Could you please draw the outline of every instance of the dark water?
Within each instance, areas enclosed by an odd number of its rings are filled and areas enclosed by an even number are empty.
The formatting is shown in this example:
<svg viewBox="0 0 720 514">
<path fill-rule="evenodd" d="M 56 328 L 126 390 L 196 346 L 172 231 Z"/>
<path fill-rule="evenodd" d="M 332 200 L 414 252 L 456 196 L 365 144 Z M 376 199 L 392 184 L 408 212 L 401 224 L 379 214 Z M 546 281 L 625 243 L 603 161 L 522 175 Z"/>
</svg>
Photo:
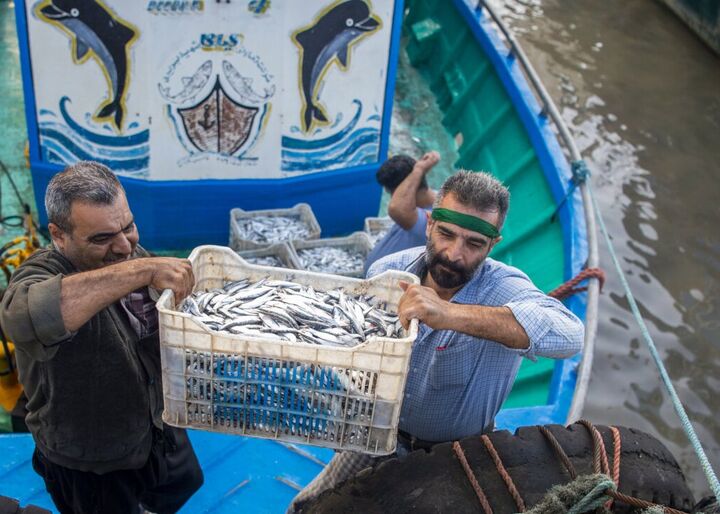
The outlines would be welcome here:
<svg viewBox="0 0 720 514">
<path fill-rule="evenodd" d="M 720 472 L 720 184 L 720 60 L 658 1 L 642 0 L 494 0 L 494 4 L 513 29 L 567 121 L 591 169 L 594 189 L 620 260 L 664 363 L 716 473 Z M 709 494 L 709 487 L 632 316 L 605 246 L 601 241 L 601 262 L 609 277 L 601 298 L 596 355 L 584 416 L 598 423 L 633 426 L 659 437 L 680 461 L 696 496 Z"/>
</svg>

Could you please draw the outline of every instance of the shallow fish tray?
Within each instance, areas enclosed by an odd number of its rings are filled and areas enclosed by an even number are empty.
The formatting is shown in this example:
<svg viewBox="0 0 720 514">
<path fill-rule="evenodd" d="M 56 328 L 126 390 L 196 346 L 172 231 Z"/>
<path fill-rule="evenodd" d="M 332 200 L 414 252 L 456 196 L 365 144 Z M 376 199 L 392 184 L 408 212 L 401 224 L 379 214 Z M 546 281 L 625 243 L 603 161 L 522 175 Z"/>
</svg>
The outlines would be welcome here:
<svg viewBox="0 0 720 514">
<path fill-rule="evenodd" d="M 288 243 L 277 243 L 267 247 L 237 252 L 240 256 L 251 264 L 258 264 L 250 261 L 252 258 L 274 257 L 278 259 L 282 265 L 278 267 L 294 269 L 300 269 L 301 267 L 295 254 Z"/>
<path fill-rule="evenodd" d="M 367 233 L 373 246 L 376 244 L 378 240 L 382 237 L 390 230 L 394 223 L 394 221 L 389 217 L 366 217 L 364 224 L 364 232 Z"/>
<path fill-rule="evenodd" d="M 398 423 L 412 345 L 417 335 L 417 322 L 413 321 L 404 338 L 372 337 L 355 347 L 333 347 L 290 342 L 217 332 L 204 326 L 188 314 L 177 312 L 172 291 L 166 290 L 157 303 L 159 313 L 164 407 L 163 420 L 172 425 L 380 455 L 395 451 Z M 400 280 L 419 283 L 414 275 L 396 271 L 386 272 L 367 280 L 296 270 L 249 265 L 228 247 L 200 246 L 189 255 L 196 279 L 195 291 L 219 288 L 227 282 L 245 278 L 254 281 L 264 278 L 293 281 L 323 291 L 341 288 L 348 294 L 369 296 L 386 303 L 388 311 L 395 312 L 402 292 L 398 284 Z"/>
<path fill-rule="evenodd" d="M 244 238 L 241 227 L 242 220 L 250 218 L 261 217 L 293 217 L 298 219 L 306 225 L 308 230 L 308 235 L 304 238 L 310 240 L 319 238 L 321 233 L 321 228 L 309 204 L 303 203 L 298 203 L 293 208 L 246 211 L 239 208 L 235 208 L 230 211 L 230 227 L 229 246 L 236 251 L 241 251 L 266 247 L 275 243 L 282 242 L 290 242 L 290 240 L 284 241 L 258 242 Z"/>
<path fill-rule="evenodd" d="M 311 271 L 304 264 L 301 256 L 302 250 L 323 247 L 328 247 L 346 250 L 353 253 L 357 253 L 362 255 L 362 262 L 356 267 L 334 273 L 334 274 L 352 277 L 364 277 L 364 262 L 367 256 L 372 249 L 373 245 L 368 236 L 365 232 L 356 232 L 346 237 L 321 239 L 302 241 L 294 241 L 290 245 L 294 253 L 300 269 Z M 331 271 L 321 270 L 312 270 L 327 273 L 332 273 Z"/>
</svg>

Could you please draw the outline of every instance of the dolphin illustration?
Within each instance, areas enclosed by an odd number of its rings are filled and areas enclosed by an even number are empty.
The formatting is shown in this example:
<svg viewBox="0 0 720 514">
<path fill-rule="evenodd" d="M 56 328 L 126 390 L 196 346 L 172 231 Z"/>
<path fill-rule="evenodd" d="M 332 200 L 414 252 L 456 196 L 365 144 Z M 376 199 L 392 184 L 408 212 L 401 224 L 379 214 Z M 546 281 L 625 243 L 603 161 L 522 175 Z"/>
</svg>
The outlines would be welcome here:
<svg viewBox="0 0 720 514">
<path fill-rule="evenodd" d="M 111 90 L 108 95 L 108 100 L 102 104 L 95 117 L 99 119 L 109 118 L 120 131 L 124 115 L 124 103 L 128 82 L 128 45 L 136 37 L 136 31 L 111 14 L 98 0 L 48 0 L 39 9 L 40 16 L 49 22 L 61 25 L 73 38 L 74 60 L 79 63 L 84 62 L 92 52 L 99 62 L 108 81 Z"/>
<path fill-rule="evenodd" d="M 341 70 L 347 69 L 349 47 L 362 37 L 371 33 L 380 27 L 380 20 L 371 14 L 368 5 L 362 0 L 348 0 L 334 6 L 315 20 L 313 24 L 294 35 L 295 42 L 301 49 L 301 61 L 300 65 L 301 91 L 304 103 L 302 114 L 303 130 L 307 133 L 315 121 L 327 122 L 328 118 L 320 105 L 316 101 L 320 82 L 327 67 L 336 59 Z"/>
<path fill-rule="evenodd" d="M 175 103 L 182 103 L 192 99 L 208 84 L 212 72 L 213 64 L 211 60 L 206 60 L 195 72 L 191 77 L 182 77 L 181 81 L 184 88 L 176 94 L 171 94 L 169 87 L 163 87 L 161 83 L 157 85 L 161 94 L 167 101 Z"/>
</svg>

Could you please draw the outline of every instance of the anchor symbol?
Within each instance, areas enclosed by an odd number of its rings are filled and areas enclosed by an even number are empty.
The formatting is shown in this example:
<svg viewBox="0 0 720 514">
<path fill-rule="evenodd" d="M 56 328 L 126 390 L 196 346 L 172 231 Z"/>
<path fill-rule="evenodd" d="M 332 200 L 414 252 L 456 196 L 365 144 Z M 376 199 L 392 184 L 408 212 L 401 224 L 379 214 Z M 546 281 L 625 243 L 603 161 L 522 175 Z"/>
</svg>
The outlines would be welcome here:
<svg viewBox="0 0 720 514">
<path fill-rule="evenodd" d="M 215 124 L 215 121 L 211 121 L 210 118 L 210 105 L 205 105 L 204 108 L 204 119 L 198 122 L 198 123 L 203 129 L 207 131 L 210 128 Z"/>
</svg>

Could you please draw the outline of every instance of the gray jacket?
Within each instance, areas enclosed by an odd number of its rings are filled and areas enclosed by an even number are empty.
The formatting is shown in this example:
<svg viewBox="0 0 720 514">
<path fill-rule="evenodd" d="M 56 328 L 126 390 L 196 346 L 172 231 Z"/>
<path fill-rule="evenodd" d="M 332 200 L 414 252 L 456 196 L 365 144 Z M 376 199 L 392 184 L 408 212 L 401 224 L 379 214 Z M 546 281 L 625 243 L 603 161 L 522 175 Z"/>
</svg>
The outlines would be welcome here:
<svg viewBox="0 0 720 514">
<path fill-rule="evenodd" d="M 68 260 L 55 249 L 42 249 L 35 253 L 15 271 L 0 305 L 0 322 L 8 337 L 16 346 L 19 377 L 28 398 L 26 422 L 40 451 L 52 462 L 73 469 L 103 473 L 114 470 L 139 468 L 147 461 L 152 440 L 152 424 L 161 429 L 162 393 L 158 332 L 140 340 L 119 301 L 99 312 L 75 333 L 67 332 L 63 322 L 60 307 L 61 281 L 63 277 L 76 271 Z"/>
</svg>

